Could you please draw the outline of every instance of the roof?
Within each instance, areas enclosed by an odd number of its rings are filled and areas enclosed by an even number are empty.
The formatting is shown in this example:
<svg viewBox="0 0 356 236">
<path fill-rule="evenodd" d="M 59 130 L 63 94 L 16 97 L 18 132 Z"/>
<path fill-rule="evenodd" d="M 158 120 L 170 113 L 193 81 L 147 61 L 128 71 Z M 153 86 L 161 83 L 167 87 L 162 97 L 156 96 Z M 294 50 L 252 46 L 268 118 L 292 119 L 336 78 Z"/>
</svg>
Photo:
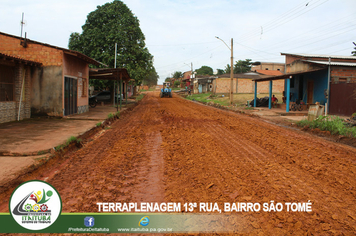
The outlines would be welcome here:
<svg viewBox="0 0 356 236">
<path fill-rule="evenodd" d="M 308 57 L 319 58 L 323 58 L 340 59 L 347 59 L 356 60 L 356 56 L 347 56 L 335 55 L 331 55 L 315 54 L 302 54 L 304 53 L 299 54 L 285 53 L 281 53 L 281 55 L 287 55 L 301 57 Z"/>
<path fill-rule="evenodd" d="M 325 65 L 338 66 L 342 66 L 355 67 L 356 65 L 356 61 L 354 62 L 330 62 L 330 63 L 327 61 L 323 61 L 307 60 L 301 60 L 303 61 L 312 63 L 316 64 Z"/>
<path fill-rule="evenodd" d="M 269 76 L 259 74 L 254 72 L 248 72 L 246 73 L 235 74 L 234 73 L 233 78 L 240 78 L 255 79 L 264 78 Z M 230 75 L 231 74 L 222 74 L 224 75 L 219 75 L 218 78 L 231 78 Z"/>
<path fill-rule="evenodd" d="M 101 65 L 108 66 L 104 64 L 81 53 L 76 51 L 63 48 L 55 46 L 48 44 L 35 41 L 27 38 L 27 43 L 37 44 L 61 50 L 65 53 L 75 56 L 89 63 L 90 64 L 98 66 Z M 16 36 L 0 32 L 0 34 L 17 39 L 22 40 L 23 38 Z"/>
<path fill-rule="evenodd" d="M 276 70 L 255 70 L 256 72 L 264 75 L 275 75 L 275 76 L 279 75 L 283 75 L 284 74 L 280 71 Z"/>
<path fill-rule="evenodd" d="M 310 73 L 320 71 L 328 69 L 326 68 L 319 68 L 317 69 L 306 71 L 297 72 L 289 73 L 277 76 L 268 76 L 268 77 L 252 79 L 254 81 L 259 82 L 268 81 L 284 79 L 291 78 L 293 76 L 297 75 Z"/>
<path fill-rule="evenodd" d="M 120 78 L 121 75 L 122 77 L 122 79 L 127 81 L 131 80 L 131 79 L 126 69 L 124 68 L 110 68 L 108 69 L 90 69 L 89 72 L 89 79 L 109 80 L 119 80 Z"/>
<path fill-rule="evenodd" d="M 9 60 L 17 61 L 21 63 L 23 63 L 27 65 L 27 64 L 33 66 L 40 66 L 43 64 L 39 62 L 38 62 L 25 59 L 19 57 L 11 56 L 6 54 L 0 53 L 0 59 Z"/>
</svg>

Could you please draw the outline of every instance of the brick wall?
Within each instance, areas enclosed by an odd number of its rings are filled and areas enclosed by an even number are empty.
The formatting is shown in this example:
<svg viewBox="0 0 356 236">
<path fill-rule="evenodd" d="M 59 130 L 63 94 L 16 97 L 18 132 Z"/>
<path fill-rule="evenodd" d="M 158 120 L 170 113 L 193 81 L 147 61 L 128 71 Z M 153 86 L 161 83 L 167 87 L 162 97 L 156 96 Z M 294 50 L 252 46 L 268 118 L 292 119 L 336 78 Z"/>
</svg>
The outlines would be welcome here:
<svg viewBox="0 0 356 236">
<path fill-rule="evenodd" d="M 349 83 L 356 83 L 356 68 L 354 67 L 332 67 L 331 72 L 331 82 L 334 83 L 338 83 L 342 81 L 342 82 Z"/>
<path fill-rule="evenodd" d="M 20 44 L 21 40 L 18 38 L 2 34 L 0 34 L 0 52 L 6 54 L 13 56 L 21 57 L 21 58 L 33 61 L 40 62 L 45 66 L 58 66 L 62 65 L 63 61 L 63 51 L 55 48 L 36 43 L 29 42 L 26 49 Z"/>
<path fill-rule="evenodd" d="M 254 93 L 255 87 L 254 87 L 255 82 L 250 79 L 245 79 L 241 78 L 243 79 L 238 79 L 238 93 Z M 216 93 L 229 93 L 231 85 L 230 86 L 231 80 L 228 78 L 221 78 L 214 80 L 214 86 L 216 86 Z M 284 90 L 284 80 L 275 80 L 277 81 L 273 81 L 273 85 L 272 89 L 274 93 L 282 93 Z M 257 92 L 260 93 L 269 93 L 269 81 L 265 81 L 263 82 L 258 82 L 257 88 Z M 236 93 L 236 79 L 234 79 L 233 82 L 233 93 Z"/>
<path fill-rule="evenodd" d="M 14 88 L 14 97 L 13 101 L 4 102 L 0 102 L 0 123 L 15 121 L 18 119 L 18 115 L 20 104 L 20 98 L 21 100 L 20 120 L 32 117 L 31 116 L 31 103 L 30 99 L 31 93 L 30 95 L 31 77 L 31 68 L 22 64 L 16 64 L 15 67 Z M 24 81 L 24 89 L 21 98 L 22 85 Z M 23 82 L 24 76 L 25 74 L 25 79 Z"/>
</svg>

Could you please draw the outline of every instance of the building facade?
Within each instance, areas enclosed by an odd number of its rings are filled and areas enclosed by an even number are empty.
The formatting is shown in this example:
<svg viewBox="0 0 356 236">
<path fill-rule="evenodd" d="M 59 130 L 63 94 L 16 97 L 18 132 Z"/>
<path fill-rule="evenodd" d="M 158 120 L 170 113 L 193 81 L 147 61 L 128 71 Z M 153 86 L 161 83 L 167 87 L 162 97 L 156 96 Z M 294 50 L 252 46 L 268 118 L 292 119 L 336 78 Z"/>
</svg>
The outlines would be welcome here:
<svg viewBox="0 0 356 236">
<path fill-rule="evenodd" d="M 11 35 L 0 32 L 0 53 L 26 60 L 32 61 L 42 64 L 34 73 L 29 88 L 31 92 L 30 100 L 31 102 L 31 113 L 34 115 L 59 116 L 64 116 L 72 114 L 87 112 L 89 110 L 88 101 L 89 64 L 98 66 L 100 63 L 78 52 L 58 47 Z"/>
</svg>

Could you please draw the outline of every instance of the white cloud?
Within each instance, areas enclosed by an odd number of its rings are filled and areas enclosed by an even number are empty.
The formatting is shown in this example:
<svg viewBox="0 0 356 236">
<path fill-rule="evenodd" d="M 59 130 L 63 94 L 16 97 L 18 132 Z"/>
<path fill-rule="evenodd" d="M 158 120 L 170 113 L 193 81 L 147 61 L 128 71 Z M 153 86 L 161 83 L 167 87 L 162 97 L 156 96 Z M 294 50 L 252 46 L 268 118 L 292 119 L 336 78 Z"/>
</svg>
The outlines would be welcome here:
<svg viewBox="0 0 356 236">
<path fill-rule="evenodd" d="M 230 39 L 234 37 L 234 56 L 235 60 L 248 58 L 261 61 L 276 61 L 283 62 L 284 58 L 280 56 L 280 52 L 295 52 L 350 55 L 353 48 L 352 41 L 356 41 L 356 0 L 272 0 L 268 1 L 260 0 L 150 0 L 124 0 L 125 3 L 139 19 L 142 30 L 146 37 L 146 43 L 151 53 L 155 58 L 155 66 L 160 76 L 160 82 L 175 71 L 185 71 L 190 70 L 190 63 L 193 62 L 194 70 L 205 64 L 214 68 L 224 68 L 230 61 L 230 52 L 223 43 L 214 37 L 218 36 L 230 45 Z M 50 1 L 39 0 L 35 1 L 25 0 L 17 1 L 3 0 L 0 12 L 0 31 L 16 35 L 20 35 L 20 25 L 21 15 L 24 11 L 26 23 L 25 30 L 29 38 L 61 47 L 67 47 L 70 32 L 81 32 L 81 27 L 85 22 L 87 14 L 108 1 L 102 0 L 89 0 L 85 1 L 73 0 Z"/>
</svg>

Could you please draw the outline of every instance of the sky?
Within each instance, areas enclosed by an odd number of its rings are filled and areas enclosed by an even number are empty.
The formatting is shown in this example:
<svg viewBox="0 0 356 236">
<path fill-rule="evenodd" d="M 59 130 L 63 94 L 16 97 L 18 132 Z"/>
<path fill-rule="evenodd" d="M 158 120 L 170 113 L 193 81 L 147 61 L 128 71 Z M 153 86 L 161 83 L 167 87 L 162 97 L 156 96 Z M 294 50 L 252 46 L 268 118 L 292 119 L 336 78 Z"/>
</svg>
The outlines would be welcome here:
<svg viewBox="0 0 356 236">
<path fill-rule="evenodd" d="M 230 63 L 231 51 L 231 39 L 233 39 L 233 53 L 234 61 L 249 59 L 262 62 L 284 62 L 285 58 L 280 53 L 300 53 L 338 55 L 349 56 L 355 47 L 352 42 L 356 42 L 356 0 L 350 0 L 206 0 L 123 0 L 140 22 L 140 27 L 146 38 L 146 46 L 154 57 L 154 65 L 159 76 L 159 85 L 176 71 L 183 72 L 197 69 L 204 65 L 212 67 L 214 70 L 223 69 Z M 59 1 L 47 0 L 1 0 L 0 6 L 0 31 L 20 37 L 22 12 L 24 15 L 24 31 L 29 39 L 61 47 L 68 48 L 68 39 L 72 32 L 82 32 L 81 26 L 85 23 L 87 15 L 97 7 L 111 1 L 101 0 L 63 0 Z M 228 47 L 220 40 L 216 36 L 224 41 Z"/>
</svg>

